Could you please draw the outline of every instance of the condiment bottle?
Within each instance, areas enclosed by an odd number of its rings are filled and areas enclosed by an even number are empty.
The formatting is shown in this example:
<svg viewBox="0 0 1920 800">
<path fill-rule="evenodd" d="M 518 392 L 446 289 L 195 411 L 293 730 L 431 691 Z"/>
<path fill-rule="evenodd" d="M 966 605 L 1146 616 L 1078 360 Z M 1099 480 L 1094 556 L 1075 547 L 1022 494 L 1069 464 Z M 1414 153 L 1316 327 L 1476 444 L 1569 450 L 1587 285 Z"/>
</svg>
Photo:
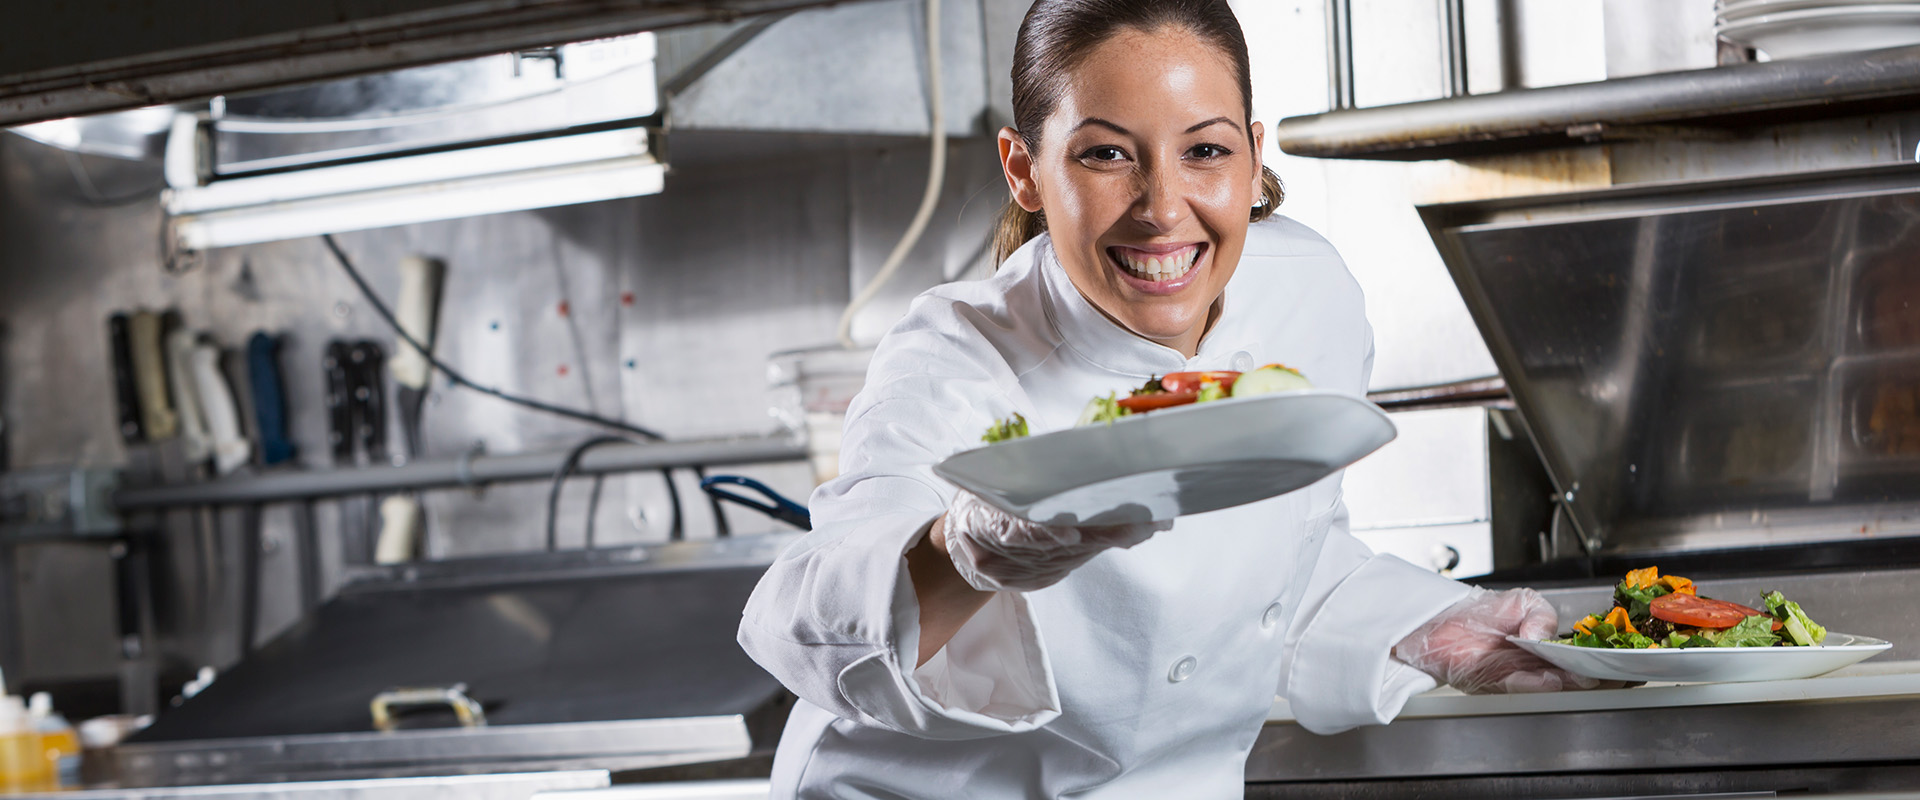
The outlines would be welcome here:
<svg viewBox="0 0 1920 800">
<path fill-rule="evenodd" d="M 80 783 L 81 746 L 74 728 L 66 718 L 53 708 L 52 699 L 46 692 L 38 692 L 29 697 L 28 710 L 36 730 L 40 735 L 41 747 L 51 766 L 54 782 L 60 787 L 77 787 Z"/>
</svg>

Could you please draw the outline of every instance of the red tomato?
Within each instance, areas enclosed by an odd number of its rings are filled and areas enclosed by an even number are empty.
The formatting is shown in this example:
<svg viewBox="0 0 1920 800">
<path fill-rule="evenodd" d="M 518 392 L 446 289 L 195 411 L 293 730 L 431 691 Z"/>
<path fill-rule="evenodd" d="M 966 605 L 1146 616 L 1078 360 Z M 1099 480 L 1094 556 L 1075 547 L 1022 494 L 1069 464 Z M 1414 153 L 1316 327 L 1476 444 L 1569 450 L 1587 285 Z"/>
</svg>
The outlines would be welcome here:
<svg viewBox="0 0 1920 800">
<path fill-rule="evenodd" d="M 1676 624 L 1712 629 L 1723 629 L 1733 627 L 1749 616 L 1763 616 L 1762 612 L 1740 604 L 1683 594 L 1668 594 L 1653 600 L 1650 604 L 1650 613 L 1654 618 Z"/>
<path fill-rule="evenodd" d="M 1197 402 L 1198 391 L 1174 392 L 1169 391 L 1118 398 L 1117 404 L 1131 413 L 1140 413 Z"/>
<path fill-rule="evenodd" d="M 1229 391 L 1241 373 L 1236 371 L 1197 371 L 1169 373 L 1160 379 L 1162 387 L 1169 393 L 1198 392 L 1204 382 L 1218 383 L 1223 391 Z"/>
</svg>

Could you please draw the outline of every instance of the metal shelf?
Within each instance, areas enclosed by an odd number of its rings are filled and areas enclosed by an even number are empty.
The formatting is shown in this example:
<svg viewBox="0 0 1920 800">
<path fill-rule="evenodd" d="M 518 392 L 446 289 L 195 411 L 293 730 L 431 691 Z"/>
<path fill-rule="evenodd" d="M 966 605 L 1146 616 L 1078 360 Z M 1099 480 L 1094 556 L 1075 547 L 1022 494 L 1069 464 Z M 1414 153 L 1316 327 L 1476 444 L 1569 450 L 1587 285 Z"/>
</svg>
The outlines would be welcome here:
<svg viewBox="0 0 1920 800">
<path fill-rule="evenodd" d="M 1601 142 L 1703 134 L 1724 136 L 1740 128 L 1913 108 L 1920 97 L 1920 45 L 1861 53 L 1738 65 L 1587 83 L 1329 112 L 1282 119 L 1273 132 L 1283 152 L 1308 157 L 1383 160 L 1431 160 L 1570 147 Z"/>
</svg>

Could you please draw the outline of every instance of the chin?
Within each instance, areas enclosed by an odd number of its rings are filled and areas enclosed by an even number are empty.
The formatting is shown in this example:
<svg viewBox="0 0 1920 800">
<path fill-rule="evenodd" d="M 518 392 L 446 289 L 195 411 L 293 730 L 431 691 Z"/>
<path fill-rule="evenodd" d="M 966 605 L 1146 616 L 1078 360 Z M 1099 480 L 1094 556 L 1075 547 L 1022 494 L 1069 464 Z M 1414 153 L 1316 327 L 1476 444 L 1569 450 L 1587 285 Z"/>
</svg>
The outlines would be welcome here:
<svg viewBox="0 0 1920 800">
<path fill-rule="evenodd" d="M 1128 328 L 1138 335 L 1150 339 L 1164 341 L 1178 338 L 1188 333 L 1202 323 L 1202 314 L 1181 314 L 1177 315 L 1155 314 L 1140 315 L 1136 314 L 1122 318 Z"/>
</svg>

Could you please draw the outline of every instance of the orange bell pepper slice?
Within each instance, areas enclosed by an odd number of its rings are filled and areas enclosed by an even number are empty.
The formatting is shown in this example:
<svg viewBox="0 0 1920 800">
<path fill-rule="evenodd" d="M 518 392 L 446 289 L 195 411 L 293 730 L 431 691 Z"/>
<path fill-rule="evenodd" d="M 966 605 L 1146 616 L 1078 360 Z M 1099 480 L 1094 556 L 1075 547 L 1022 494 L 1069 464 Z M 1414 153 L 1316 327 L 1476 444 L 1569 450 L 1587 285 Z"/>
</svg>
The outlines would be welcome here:
<svg viewBox="0 0 1920 800">
<path fill-rule="evenodd" d="M 1694 583 L 1689 579 L 1682 577 L 1669 575 L 1659 579 L 1658 583 L 1667 587 L 1671 593 L 1678 594 L 1697 595 Z"/>
<path fill-rule="evenodd" d="M 1574 625 L 1574 630 L 1579 633 L 1591 635 L 1593 626 L 1602 622 L 1602 618 L 1598 615 L 1588 615 Z"/>
</svg>

